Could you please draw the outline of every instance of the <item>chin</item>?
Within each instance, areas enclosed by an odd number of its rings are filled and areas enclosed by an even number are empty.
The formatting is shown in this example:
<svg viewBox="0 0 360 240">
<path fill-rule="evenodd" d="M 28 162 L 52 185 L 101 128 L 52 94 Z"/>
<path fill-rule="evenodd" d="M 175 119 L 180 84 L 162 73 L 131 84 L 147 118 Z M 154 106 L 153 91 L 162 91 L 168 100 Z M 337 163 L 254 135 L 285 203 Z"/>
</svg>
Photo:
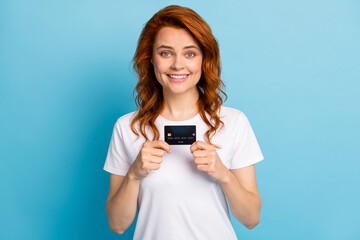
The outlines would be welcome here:
<svg viewBox="0 0 360 240">
<path fill-rule="evenodd" d="M 186 93 L 190 91 L 193 91 L 193 88 L 180 88 L 182 89 L 178 88 L 173 88 L 169 89 L 169 88 L 165 90 L 171 94 L 174 94 L 179 95 L 177 94 L 182 94 Z M 196 89 L 196 86 L 195 87 Z"/>
</svg>

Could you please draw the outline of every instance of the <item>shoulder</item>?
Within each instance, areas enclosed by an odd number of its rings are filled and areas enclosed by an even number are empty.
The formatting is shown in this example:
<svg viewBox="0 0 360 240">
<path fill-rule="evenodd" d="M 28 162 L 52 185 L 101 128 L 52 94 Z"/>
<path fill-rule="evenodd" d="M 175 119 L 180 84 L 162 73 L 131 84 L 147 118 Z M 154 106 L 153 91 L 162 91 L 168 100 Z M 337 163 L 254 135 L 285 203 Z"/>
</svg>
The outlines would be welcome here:
<svg viewBox="0 0 360 240">
<path fill-rule="evenodd" d="M 220 118 L 224 121 L 228 121 L 233 122 L 233 121 L 238 122 L 236 121 L 242 120 L 247 117 L 245 115 L 241 110 L 240 110 L 233 108 L 229 107 L 221 106 L 220 111 L 220 115 L 219 113 Z"/>
<path fill-rule="evenodd" d="M 118 118 L 115 124 L 118 127 L 125 127 L 130 125 L 133 119 L 136 115 L 138 112 L 139 111 L 134 111 L 129 113 L 128 113 Z"/>
</svg>

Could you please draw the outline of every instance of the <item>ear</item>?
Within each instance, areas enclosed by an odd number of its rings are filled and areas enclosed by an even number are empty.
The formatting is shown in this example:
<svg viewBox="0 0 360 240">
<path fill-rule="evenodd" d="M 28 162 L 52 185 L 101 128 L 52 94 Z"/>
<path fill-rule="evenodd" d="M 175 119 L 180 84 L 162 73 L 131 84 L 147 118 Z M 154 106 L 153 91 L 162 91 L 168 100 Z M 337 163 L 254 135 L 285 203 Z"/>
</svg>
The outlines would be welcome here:
<svg viewBox="0 0 360 240">
<path fill-rule="evenodd" d="M 151 64 L 153 64 L 153 61 L 151 57 L 151 61 L 150 59 Z"/>
</svg>

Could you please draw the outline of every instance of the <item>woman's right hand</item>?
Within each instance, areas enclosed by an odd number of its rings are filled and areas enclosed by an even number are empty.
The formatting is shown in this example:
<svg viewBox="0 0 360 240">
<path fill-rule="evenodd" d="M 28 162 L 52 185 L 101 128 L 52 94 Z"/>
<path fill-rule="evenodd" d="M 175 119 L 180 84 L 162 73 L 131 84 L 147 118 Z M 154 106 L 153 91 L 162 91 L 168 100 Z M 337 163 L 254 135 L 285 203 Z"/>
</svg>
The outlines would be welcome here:
<svg viewBox="0 0 360 240">
<path fill-rule="evenodd" d="M 132 165 L 130 169 L 134 179 L 140 180 L 147 176 L 152 170 L 158 170 L 162 161 L 162 157 L 165 151 L 169 154 L 171 152 L 169 144 L 162 140 L 157 140 L 153 141 L 146 141 L 143 145 L 136 159 Z"/>
</svg>

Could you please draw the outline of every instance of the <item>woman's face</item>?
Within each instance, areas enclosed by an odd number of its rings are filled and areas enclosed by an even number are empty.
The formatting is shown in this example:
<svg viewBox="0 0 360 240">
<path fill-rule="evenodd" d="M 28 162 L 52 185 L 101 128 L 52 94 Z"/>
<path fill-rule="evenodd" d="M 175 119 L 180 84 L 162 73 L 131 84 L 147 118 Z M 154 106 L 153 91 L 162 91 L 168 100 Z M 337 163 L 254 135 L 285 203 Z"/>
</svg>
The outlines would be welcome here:
<svg viewBox="0 0 360 240">
<path fill-rule="evenodd" d="M 203 55 L 200 47 L 192 36 L 187 30 L 171 27 L 163 27 L 158 33 L 155 39 L 153 50 L 152 63 L 154 67 L 155 76 L 160 84 L 162 85 L 164 93 L 169 96 L 176 94 L 181 94 L 190 91 L 196 91 L 196 85 L 200 79 L 202 71 L 202 63 Z"/>
</svg>

